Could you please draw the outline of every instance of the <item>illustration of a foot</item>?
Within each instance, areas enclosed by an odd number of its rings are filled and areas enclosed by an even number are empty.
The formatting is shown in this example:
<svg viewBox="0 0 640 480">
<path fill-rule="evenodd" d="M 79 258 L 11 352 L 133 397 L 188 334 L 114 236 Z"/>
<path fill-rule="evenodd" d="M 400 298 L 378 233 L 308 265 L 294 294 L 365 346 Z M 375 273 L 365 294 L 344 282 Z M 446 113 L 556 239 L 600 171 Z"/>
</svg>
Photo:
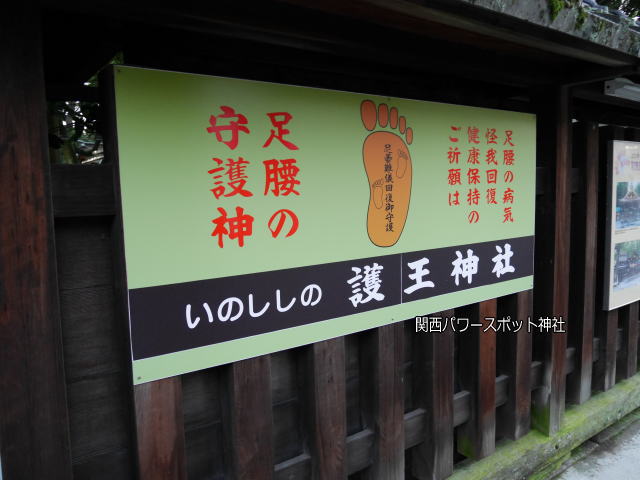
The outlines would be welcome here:
<svg viewBox="0 0 640 480">
<path fill-rule="evenodd" d="M 381 209 L 383 205 L 384 183 L 382 178 L 377 180 L 371 185 L 372 191 L 372 198 L 376 209 Z"/>
<path fill-rule="evenodd" d="M 385 247 L 394 245 L 401 236 L 407 217 L 410 203 L 412 176 L 412 164 L 408 146 L 413 142 L 413 130 L 407 127 L 405 117 L 399 115 L 395 107 L 390 108 L 385 104 L 381 104 L 377 107 L 372 100 L 364 100 L 361 105 L 361 117 L 364 127 L 371 132 L 363 143 L 363 161 L 370 187 L 370 197 L 367 218 L 367 230 L 370 240 L 377 246 Z M 383 128 L 389 128 L 399 133 L 394 133 Z"/>
</svg>

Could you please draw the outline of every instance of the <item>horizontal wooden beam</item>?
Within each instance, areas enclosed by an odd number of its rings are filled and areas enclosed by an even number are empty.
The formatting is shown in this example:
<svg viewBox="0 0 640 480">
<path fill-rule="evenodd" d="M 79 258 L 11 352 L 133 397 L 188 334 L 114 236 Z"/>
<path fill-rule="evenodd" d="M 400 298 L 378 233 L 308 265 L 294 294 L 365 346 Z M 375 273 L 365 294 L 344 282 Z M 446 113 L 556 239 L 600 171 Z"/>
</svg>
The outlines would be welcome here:
<svg viewBox="0 0 640 480">
<path fill-rule="evenodd" d="M 468 32 L 478 35 L 478 41 L 498 40 L 529 49 L 540 50 L 558 55 L 612 67 L 619 67 L 638 64 L 635 56 L 582 38 L 509 15 L 465 2 L 450 0 L 431 0 L 427 2 L 419 0 L 397 0 L 393 2 L 382 0 L 360 0 L 356 2 L 346 2 L 338 0 L 284 0 L 294 4 L 381 23 L 386 27 L 406 28 L 416 33 L 420 27 L 419 21 L 425 22 L 422 30 L 426 31 L 429 24 L 439 24 L 450 28 L 452 38 L 459 32 Z"/>
</svg>

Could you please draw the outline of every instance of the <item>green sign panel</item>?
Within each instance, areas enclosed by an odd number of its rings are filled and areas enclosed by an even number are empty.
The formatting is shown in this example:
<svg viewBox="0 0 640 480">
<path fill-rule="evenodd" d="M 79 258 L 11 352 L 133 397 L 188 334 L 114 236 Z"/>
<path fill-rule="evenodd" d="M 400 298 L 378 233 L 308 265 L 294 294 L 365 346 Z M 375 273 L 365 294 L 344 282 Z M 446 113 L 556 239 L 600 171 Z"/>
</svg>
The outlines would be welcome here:
<svg viewBox="0 0 640 480">
<path fill-rule="evenodd" d="M 532 288 L 535 181 L 535 116 L 527 114 L 225 78 L 124 67 L 115 68 L 116 109 L 134 381 L 141 383 L 365 330 L 401 320 Z"/>
</svg>

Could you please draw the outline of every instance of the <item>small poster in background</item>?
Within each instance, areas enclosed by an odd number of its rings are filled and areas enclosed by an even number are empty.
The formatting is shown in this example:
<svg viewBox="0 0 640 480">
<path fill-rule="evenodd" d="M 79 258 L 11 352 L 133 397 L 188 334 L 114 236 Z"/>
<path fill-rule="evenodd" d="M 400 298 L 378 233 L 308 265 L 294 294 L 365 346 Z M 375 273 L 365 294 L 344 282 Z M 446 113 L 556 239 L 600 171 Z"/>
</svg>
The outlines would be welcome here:
<svg viewBox="0 0 640 480">
<path fill-rule="evenodd" d="M 604 307 L 607 311 L 640 300 L 640 142 L 612 141 L 609 147 L 609 170 L 607 222 L 607 254 L 605 270 Z"/>
</svg>

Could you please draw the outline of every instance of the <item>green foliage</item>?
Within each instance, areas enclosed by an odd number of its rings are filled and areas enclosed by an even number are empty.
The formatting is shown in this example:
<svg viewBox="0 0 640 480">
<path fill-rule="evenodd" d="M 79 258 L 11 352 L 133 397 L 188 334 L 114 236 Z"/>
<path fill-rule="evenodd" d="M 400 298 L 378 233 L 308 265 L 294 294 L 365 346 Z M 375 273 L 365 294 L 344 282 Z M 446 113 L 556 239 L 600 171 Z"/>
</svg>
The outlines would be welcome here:
<svg viewBox="0 0 640 480">
<path fill-rule="evenodd" d="M 577 13 L 575 28 L 577 29 L 581 29 L 585 23 L 588 17 L 588 15 L 585 9 L 580 7 L 578 7 L 578 15 Z"/>
<path fill-rule="evenodd" d="M 100 115 L 100 105 L 95 102 L 71 100 L 67 101 L 48 102 L 49 148 L 51 162 L 56 163 L 100 163 L 103 159 L 103 146 L 98 119 Z M 98 87 L 98 72 L 84 83 L 84 87 Z M 119 52 L 110 60 L 109 64 L 124 64 L 123 53 Z"/>
<path fill-rule="evenodd" d="M 94 102 L 76 101 L 58 101 L 49 103 L 49 133 L 50 155 L 53 163 L 81 163 L 102 150 L 102 144 L 101 137 L 98 132 L 98 119 L 99 104 Z"/>
<path fill-rule="evenodd" d="M 551 21 L 554 21 L 557 17 L 560 12 L 564 7 L 565 6 L 564 1 L 565 0 L 547 0 L 548 4 Z"/>
</svg>

